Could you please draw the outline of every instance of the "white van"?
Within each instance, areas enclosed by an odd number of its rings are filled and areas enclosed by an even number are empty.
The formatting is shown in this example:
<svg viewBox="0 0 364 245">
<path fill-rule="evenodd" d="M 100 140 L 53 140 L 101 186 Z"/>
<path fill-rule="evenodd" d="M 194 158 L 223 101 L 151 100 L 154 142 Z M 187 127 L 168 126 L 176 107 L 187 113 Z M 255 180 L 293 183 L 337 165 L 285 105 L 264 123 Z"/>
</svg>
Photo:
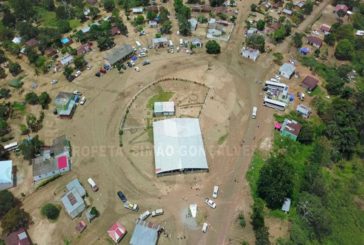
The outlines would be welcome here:
<svg viewBox="0 0 364 245">
<path fill-rule="evenodd" d="M 257 114 L 257 108 L 255 105 L 253 108 L 252 115 L 252 119 L 255 119 Z"/>
<path fill-rule="evenodd" d="M 214 197 L 216 199 L 218 194 L 219 186 L 214 186 L 213 193 L 212 197 L 213 195 L 213 199 Z"/>
<path fill-rule="evenodd" d="M 206 233 L 207 232 L 208 224 L 206 223 L 204 223 L 202 228 L 202 232 Z"/>
<path fill-rule="evenodd" d="M 93 190 L 93 191 L 97 192 L 95 191 L 98 191 L 98 187 L 95 182 L 94 182 L 92 178 L 88 178 L 88 182 Z"/>
<path fill-rule="evenodd" d="M 172 40 L 169 40 L 169 45 L 170 49 L 174 49 L 173 43 Z"/>
<path fill-rule="evenodd" d="M 183 45 L 183 39 L 180 39 L 180 47 L 183 47 L 184 43 Z"/>
</svg>

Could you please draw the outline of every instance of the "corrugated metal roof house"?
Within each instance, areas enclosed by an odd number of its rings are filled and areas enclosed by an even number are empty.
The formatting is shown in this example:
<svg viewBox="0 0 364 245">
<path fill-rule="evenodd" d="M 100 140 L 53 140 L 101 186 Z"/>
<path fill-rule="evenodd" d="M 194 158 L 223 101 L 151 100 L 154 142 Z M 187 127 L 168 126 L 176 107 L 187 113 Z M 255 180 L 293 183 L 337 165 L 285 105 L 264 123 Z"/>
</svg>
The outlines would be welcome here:
<svg viewBox="0 0 364 245">
<path fill-rule="evenodd" d="M 158 225 L 138 219 L 137 218 L 135 228 L 130 241 L 130 245 L 156 245 L 157 243 L 158 237 L 160 233 L 164 228 L 162 226 Z"/>
<path fill-rule="evenodd" d="M 78 179 L 79 178 L 76 178 L 74 179 L 70 182 L 66 186 L 69 191 L 73 190 L 74 188 L 78 193 L 81 197 L 82 197 L 86 195 L 86 191 L 80 183 Z"/>
<path fill-rule="evenodd" d="M 111 52 L 105 55 L 105 63 L 112 65 L 116 64 L 116 63 L 124 61 L 132 56 L 134 52 L 133 47 L 127 44 L 123 44 L 111 50 Z"/>
<path fill-rule="evenodd" d="M 13 181 L 12 164 L 12 160 L 7 160 L 3 161 L 0 161 L 0 191 L 3 190 L 13 187 Z"/>
<path fill-rule="evenodd" d="M 286 118 L 283 123 L 281 128 L 281 132 L 282 136 L 285 136 L 290 138 L 295 141 L 296 141 L 302 126 L 301 125 L 301 124 L 294 120 Z"/>
<path fill-rule="evenodd" d="M 289 63 L 285 63 L 280 67 L 279 71 L 280 75 L 288 79 L 290 79 L 294 73 L 296 68 L 295 67 L 295 66 Z"/>
<path fill-rule="evenodd" d="M 84 201 L 76 189 L 73 189 L 65 194 L 61 199 L 66 211 L 72 219 L 81 214 L 82 212 L 86 207 Z"/>
<path fill-rule="evenodd" d="M 170 116 L 175 114 L 175 107 L 174 102 L 155 102 L 154 105 L 154 112 L 155 116 Z"/>
</svg>

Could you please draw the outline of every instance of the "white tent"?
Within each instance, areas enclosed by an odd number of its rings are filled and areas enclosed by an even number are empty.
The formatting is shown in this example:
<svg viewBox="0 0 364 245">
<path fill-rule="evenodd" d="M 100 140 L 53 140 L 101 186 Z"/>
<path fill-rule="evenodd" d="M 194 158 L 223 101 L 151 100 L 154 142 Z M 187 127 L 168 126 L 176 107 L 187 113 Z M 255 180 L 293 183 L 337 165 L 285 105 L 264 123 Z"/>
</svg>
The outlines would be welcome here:
<svg viewBox="0 0 364 245">
<path fill-rule="evenodd" d="M 4 190 L 12 187 L 13 186 L 12 169 L 12 161 L 10 160 L 6 160 L 8 161 L 0 161 L 0 190 Z"/>
</svg>

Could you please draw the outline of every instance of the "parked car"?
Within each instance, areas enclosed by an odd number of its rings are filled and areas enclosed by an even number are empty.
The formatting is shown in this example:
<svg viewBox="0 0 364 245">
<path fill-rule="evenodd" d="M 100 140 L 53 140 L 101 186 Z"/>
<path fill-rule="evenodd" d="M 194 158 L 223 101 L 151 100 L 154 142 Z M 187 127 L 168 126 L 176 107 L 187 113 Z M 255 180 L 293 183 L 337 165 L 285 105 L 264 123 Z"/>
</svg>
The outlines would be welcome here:
<svg viewBox="0 0 364 245">
<path fill-rule="evenodd" d="M 75 78 L 75 76 L 73 75 L 71 75 L 66 79 L 70 82 L 72 82 Z"/>
<path fill-rule="evenodd" d="M 79 97 L 80 96 L 76 95 L 74 100 L 77 104 L 79 101 Z"/>
<path fill-rule="evenodd" d="M 134 61 L 130 61 L 131 65 L 134 66 L 135 65 Z"/>
<path fill-rule="evenodd" d="M 128 68 L 124 65 L 126 64 L 121 64 L 122 69 L 126 70 Z"/>
<path fill-rule="evenodd" d="M 89 71 L 92 67 L 92 65 L 89 65 L 87 68 Z"/>
<path fill-rule="evenodd" d="M 57 80 L 52 80 L 51 83 L 53 85 L 57 83 L 59 81 Z"/>
<path fill-rule="evenodd" d="M 98 191 L 98 187 L 95 182 L 94 182 L 92 178 L 88 178 L 88 183 L 89 183 L 91 187 L 94 192 Z"/>
<path fill-rule="evenodd" d="M 129 61 L 128 60 L 127 64 L 130 68 L 131 67 L 133 66 L 131 62 Z"/>
<path fill-rule="evenodd" d="M 78 70 L 75 75 L 75 77 L 79 77 L 81 75 L 81 71 L 79 70 Z"/>
<path fill-rule="evenodd" d="M 105 64 L 104 69 L 109 70 L 111 68 L 110 65 L 106 65 Z"/>
<path fill-rule="evenodd" d="M 127 199 L 124 194 L 120 191 L 118 191 L 117 194 L 122 201 L 125 202 L 127 201 Z"/>
<path fill-rule="evenodd" d="M 150 60 L 145 60 L 147 61 L 144 61 L 142 65 L 145 66 L 145 65 L 149 65 L 150 64 Z"/>
<path fill-rule="evenodd" d="M 139 67 L 135 67 L 135 71 L 139 72 L 140 70 L 140 68 Z"/>
<path fill-rule="evenodd" d="M 216 203 L 210 199 L 208 198 L 206 198 L 205 201 L 206 204 L 212 208 L 216 208 Z"/>
<path fill-rule="evenodd" d="M 77 90 L 76 90 L 72 92 L 74 93 L 72 94 L 77 95 L 82 95 L 82 93 Z"/>
<path fill-rule="evenodd" d="M 208 224 L 207 223 L 203 223 L 202 232 L 206 233 L 207 232 Z"/>
<path fill-rule="evenodd" d="M 105 74 L 106 72 L 106 70 L 102 68 L 100 70 L 101 73 Z"/>
<path fill-rule="evenodd" d="M 95 76 L 100 77 L 101 75 L 100 71 L 99 73 L 98 71 L 95 75 Z"/>
<path fill-rule="evenodd" d="M 141 58 L 142 57 L 146 57 L 146 53 L 142 52 L 144 53 L 140 53 L 138 56 Z"/>
<path fill-rule="evenodd" d="M 127 201 L 124 203 L 124 207 L 133 211 L 138 211 L 139 209 L 138 205 L 134 203 L 129 203 L 131 202 Z"/>
<path fill-rule="evenodd" d="M 84 96 L 83 96 L 80 101 L 80 104 L 83 105 L 84 105 L 86 101 L 86 97 Z"/>
<path fill-rule="evenodd" d="M 153 211 L 152 212 L 152 217 L 159 216 L 159 215 L 163 215 L 164 214 L 164 210 L 162 209 L 157 209 Z"/>
<path fill-rule="evenodd" d="M 144 220 L 148 218 L 151 214 L 149 210 L 145 211 L 145 212 L 141 214 L 139 218 L 142 220 Z"/>
<path fill-rule="evenodd" d="M 213 193 L 212 197 L 213 195 L 213 199 L 214 197 L 216 199 L 218 194 L 219 186 L 214 186 Z"/>
</svg>

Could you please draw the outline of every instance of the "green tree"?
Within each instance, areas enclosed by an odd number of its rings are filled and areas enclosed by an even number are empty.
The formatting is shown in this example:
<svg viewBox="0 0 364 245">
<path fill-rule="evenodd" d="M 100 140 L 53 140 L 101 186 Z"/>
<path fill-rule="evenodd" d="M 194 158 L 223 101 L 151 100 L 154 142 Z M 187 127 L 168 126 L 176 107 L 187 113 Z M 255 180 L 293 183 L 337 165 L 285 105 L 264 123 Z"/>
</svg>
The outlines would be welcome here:
<svg viewBox="0 0 364 245">
<path fill-rule="evenodd" d="M 71 19 L 71 17 L 72 17 L 70 12 L 67 11 L 70 9 L 66 9 L 62 4 L 61 6 L 57 7 L 55 13 L 56 11 L 56 15 L 57 19 Z"/>
<path fill-rule="evenodd" d="M 0 63 L 3 63 L 7 61 L 7 59 L 5 53 L 1 48 L 0 51 Z"/>
<path fill-rule="evenodd" d="M 303 35 L 299 33 L 296 32 L 292 37 L 293 42 L 295 47 L 297 48 L 301 48 L 303 43 L 302 40 Z"/>
<path fill-rule="evenodd" d="M 118 18 L 120 13 L 120 9 L 118 8 L 114 8 L 112 11 L 112 15 L 114 18 Z"/>
<path fill-rule="evenodd" d="M 103 0 L 103 5 L 105 9 L 109 12 L 113 10 L 115 8 L 115 4 L 114 0 Z"/>
<path fill-rule="evenodd" d="M 27 125 L 32 131 L 33 132 L 37 132 L 39 129 L 39 124 L 37 118 L 32 114 L 30 114 L 26 116 L 26 121 Z"/>
<path fill-rule="evenodd" d="M 37 63 L 36 62 L 39 57 L 38 53 L 31 47 L 29 46 L 25 48 L 25 54 L 26 54 L 28 59 L 31 64 Z"/>
<path fill-rule="evenodd" d="M 257 230 L 265 226 L 264 221 L 264 216 L 263 212 L 264 204 L 261 199 L 257 199 L 254 203 L 253 207 L 252 208 L 253 212 L 251 216 L 253 228 L 255 230 Z"/>
<path fill-rule="evenodd" d="M 15 15 L 17 19 L 22 20 L 28 20 L 32 18 L 35 14 L 33 7 L 35 3 L 34 1 L 30 0 L 10 0 L 9 2 L 14 11 L 14 15 Z"/>
<path fill-rule="evenodd" d="M 0 98 L 8 98 L 10 95 L 10 89 L 6 88 L 1 88 L 0 91 Z"/>
<path fill-rule="evenodd" d="M 311 0 L 307 0 L 302 7 L 302 10 L 305 15 L 307 15 L 311 14 L 311 13 L 313 9 L 313 4 Z"/>
<path fill-rule="evenodd" d="M 2 79 L 6 77 L 6 73 L 4 69 L 1 67 L 0 68 L 0 78 Z"/>
<path fill-rule="evenodd" d="M 37 95 L 33 92 L 30 92 L 26 94 L 25 99 L 25 100 L 28 104 L 35 105 L 39 103 L 39 99 Z"/>
<path fill-rule="evenodd" d="M 265 27 L 265 23 L 264 20 L 259 19 L 257 22 L 256 26 L 258 30 L 262 31 L 262 29 L 263 31 Z"/>
<path fill-rule="evenodd" d="M 98 47 L 101 51 L 104 50 L 111 48 L 114 44 L 114 41 L 109 37 L 99 37 L 97 40 Z"/>
<path fill-rule="evenodd" d="M 210 1 L 210 5 L 213 7 L 221 6 L 225 1 L 226 0 L 208 0 Z"/>
<path fill-rule="evenodd" d="M 337 11 L 337 14 L 339 18 L 341 18 L 345 16 L 346 14 L 344 10 L 341 9 Z"/>
<path fill-rule="evenodd" d="M 16 28 L 18 31 L 21 37 L 25 40 L 26 40 L 37 37 L 38 33 L 38 28 L 33 26 L 31 23 L 27 22 L 20 22 L 16 24 Z"/>
<path fill-rule="evenodd" d="M 0 136 L 3 136 L 10 132 L 10 129 L 8 124 L 5 120 L 1 119 L 0 120 Z"/>
<path fill-rule="evenodd" d="M 89 10 L 90 8 L 90 17 L 91 15 L 92 19 L 96 19 L 96 18 L 98 15 L 100 11 L 98 8 L 94 7 L 90 7 Z"/>
<path fill-rule="evenodd" d="M 74 70 L 72 67 L 67 65 L 64 69 L 64 72 L 63 73 L 66 78 L 70 77 Z"/>
<path fill-rule="evenodd" d="M 54 0 L 42 0 L 42 6 L 46 9 L 50 11 L 53 11 L 55 9 Z"/>
<path fill-rule="evenodd" d="M 349 60 L 353 57 L 354 53 L 354 47 L 352 43 L 348 40 L 346 39 L 342 39 L 344 40 L 340 40 L 335 49 L 335 57 L 340 60 Z"/>
<path fill-rule="evenodd" d="M 264 37 L 263 37 L 259 35 L 251 35 L 253 36 L 249 36 L 246 41 L 247 45 L 247 46 L 252 48 L 257 49 L 261 52 L 264 52 L 265 50 L 265 41 Z"/>
<path fill-rule="evenodd" d="M 157 14 L 156 13 L 152 11 L 148 11 L 147 14 L 147 19 L 150 20 L 154 20 L 157 16 Z"/>
<path fill-rule="evenodd" d="M 136 24 L 139 24 L 137 25 L 143 24 L 145 20 L 143 15 L 138 15 L 135 19 Z"/>
<path fill-rule="evenodd" d="M 280 208 L 283 203 L 285 197 L 289 197 L 292 195 L 294 182 L 293 181 L 293 168 L 291 164 L 285 159 L 283 155 L 276 156 L 271 156 L 268 160 L 266 164 L 262 167 L 257 184 L 257 191 L 259 196 L 267 202 L 267 206 L 272 209 Z"/>
<path fill-rule="evenodd" d="M 7 213 L 15 204 L 16 201 L 12 193 L 7 190 L 2 190 L 4 191 L 0 191 L 0 217 L 1 217 Z"/>
<path fill-rule="evenodd" d="M 44 143 L 40 140 L 39 139 L 38 135 L 29 140 L 30 141 L 23 141 L 19 148 L 20 148 L 21 151 L 23 155 L 24 159 L 29 160 L 33 159 L 37 153 L 39 155 L 42 148 L 44 145 Z"/>
<path fill-rule="evenodd" d="M 15 15 L 10 12 L 10 10 L 6 10 L 8 11 L 4 11 L 4 15 L 2 21 L 2 23 L 6 26 L 10 27 L 14 27 L 16 23 L 16 19 Z"/>
<path fill-rule="evenodd" d="M 312 143 L 314 138 L 314 130 L 312 126 L 309 123 L 305 123 L 303 124 L 297 139 L 300 143 L 305 144 L 307 145 Z"/>
<path fill-rule="evenodd" d="M 264 226 L 255 231 L 256 241 L 255 245 L 269 245 L 271 244 L 269 240 L 269 235 L 268 228 L 265 226 Z"/>
<path fill-rule="evenodd" d="M 172 23 L 171 21 L 167 20 L 164 22 L 163 23 L 161 28 L 161 32 L 164 33 L 171 33 Z"/>
<path fill-rule="evenodd" d="M 3 217 L 1 222 L 1 226 L 4 234 L 8 234 L 19 229 L 20 228 L 24 227 L 26 228 L 31 220 L 30 215 L 18 206 L 16 206 L 6 213 Z"/>
<path fill-rule="evenodd" d="M 41 214 L 45 216 L 50 220 L 56 220 L 58 217 L 60 212 L 59 208 L 57 208 L 54 204 L 48 203 L 47 204 L 43 206 L 41 210 Z"/>
<path fill-rule="evenodd" d="M 285 26 L 281 26 L 273 33 L 273 37 L 276 42 L 280 42 L 281 41 L 285 38 L 286 34 L 286 30 Z"/>
<path fill-rule="evenodd" d="M 9 72 L 14 76 L 18 75 L 21 71 L 21 67 L 19 63 L 15 62 L 13 63 L 12 61 L 9 66 Z"/>
<path fill-rule="evenodd" d="M 334 46 L 335 44 L 335 42 L 336 38 L 334 34 L 330 33 L 330 34 L 325 35 L 324 40 L 324 42 L 328 44 L 330 46 Z"/>
<path fill-rule="evenodd" d="M 205 44 L 207 53 L 212 54 L 216 54 L 220 53 L 220 45 L 214 40 L 210 40 Z"/>
<path fill-rule="evenodd" d="M 70 25 L 68 21 L 63 19 L 61 19 L 57 21 L 57 29 L 58 29 L 60 33 L 66 33 L 70 31 L 71 29 Z"/>
<path fill-rule="evenodd" d="M 39 97 L 39 102 L 44 110 L 45 109 L 46 109 L 48 105 L 50 102 L 50 97 L 47 92 L 42 92 Z"/>
<path fill-rule="evenodd" d="M 75 57 L 74 60 L 74 64 L 76 68 L 77 69 L 81 69 L 85 66 L 84 65 L 85 60 L 83 55 L 79 55 Z"/>
<path fill-rule="evenodd" d="M 252 12 L 256 12 L 258 7 L 256 4 L 252 4 L 251 3 L 250 8 Z"/>
<path fill-rule="evenodd" d="M 187 18 L 183 17 L 185 16 L 180 16 L 179 21 L 179 29 L 180 33 L 184 36 L 187 36 L 191 34 L 191 28 L 190 23 Z"/>
</svg>

